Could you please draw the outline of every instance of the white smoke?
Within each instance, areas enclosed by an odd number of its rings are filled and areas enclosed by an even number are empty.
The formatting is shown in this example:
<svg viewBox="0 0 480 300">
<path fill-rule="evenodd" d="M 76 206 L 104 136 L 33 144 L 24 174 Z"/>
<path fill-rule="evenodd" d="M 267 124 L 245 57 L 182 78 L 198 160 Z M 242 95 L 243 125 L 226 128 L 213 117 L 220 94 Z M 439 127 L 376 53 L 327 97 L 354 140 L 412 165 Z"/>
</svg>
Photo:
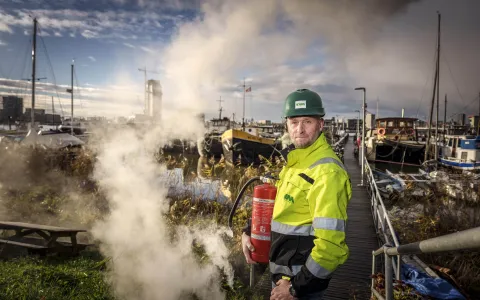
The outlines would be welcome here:
<svg viewBox="0 0 480 300">
<path fill-rule="evenodd" d="M 127 299 L 178 299 L 189 293 L 194 293 L 202 299 L 220 299 L 225 298 L 221 290 L 219 268 L 223 269 L 228 276 L 231 284 L 233 280 L 233 271 L 227 259 L 228 251 L 222 240 L 222 236 L 226 229 L 211 225 L 206 228 L 177 228 L 176 238 L 171 238 L 171 233 L 164 215 L 169 212 L 169 204 L 166 198 L 167 188 L 159 179 L 161 174 L 167 170 L 154 159 L 154 152 L 172 136 L 172 132 L 176 132 L 175 137 L 192 138 L 204 132 L 196 119 L 168 119 L 168 114 L 163 122 L 171 126 L 153 127 L 146 132 L 140 132 L 134 129 L 125 129 L 105 138 L 98 148 L 99 153 L 96 164 L 95 177 L 103 191 L 107 194 L 111 212 L 104 220 L 96 224 L 92 231 L 95 238 L 100 241 L 103 253 L 113 258 L 109 277 L 115 289 L 116 294 Z M 194 241 L 204 246 L 210 262 L 206 264 L 200 264 L 192 252 L 192 245 Z"/>
</svg>

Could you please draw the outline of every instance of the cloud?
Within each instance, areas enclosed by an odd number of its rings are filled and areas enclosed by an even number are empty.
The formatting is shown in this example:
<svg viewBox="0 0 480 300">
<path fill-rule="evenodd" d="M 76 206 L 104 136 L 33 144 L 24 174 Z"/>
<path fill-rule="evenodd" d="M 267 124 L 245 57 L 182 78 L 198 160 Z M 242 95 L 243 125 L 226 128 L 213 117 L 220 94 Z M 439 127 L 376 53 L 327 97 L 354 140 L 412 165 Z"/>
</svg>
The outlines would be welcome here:
<svg viewBox="0 0 480 300">
<path fill-rule="evenodd" d="M 165 7 L 158 9 L 149 9 L 148 7 L 157 7 L 157 3 L 151 4 L 145 6 L 145 11 L 119 9 L 113 10 L 111 6 L 106 9 L 100 9 L 98 3 L 92 3 L 91 9 L 79 10 L 68 8 L 64 9 L 60 8 L 54 9 L 39 9 L 32 7 L 32 9 L 12 9 L 8 11 L 0 12 L 0 31 L 5 31 L 13 34 L 12 28 L 19 27 L 23 29 L 29 28 L 33 25 L 30 15 L 37 16 L 40 30 L 54 32 L 64 35 L 79 31 L 83 37 L 90 39 L 96 38 L 107 39 L 141 39 L 148 40 L 152 34 L 157 38 L 170 35 L 175 26 L 177 20 L 182 20 L 185 18 L 180 14 L 174 14 Z M 142 34 L 139 38 L 138 33 L 143 33 L 150 32 L 149 36 Z M 28 3 L 23 5 L 28 7 Z M 181 12 L 181 7 L 177 9 Z M 62 6 L 61 3 L 57 6 Z"/>
<path fill-rule="evenodd" d="M 92 38 L 96 38 L 98 35 L 98 33 L 90 30 L 85 30 L 80 34 L 84 37 L 88 39 Z"/>
<path fill-rule="evenodd" d="M 95 57 L 91 56 L 88 56 L 88 57 L 92 62 L 96 62 L 96 61 Z"/>
<path fill-rule="evenodd" d="M 339 114 L 355 116 L 354 110 L 360 107 L 361 95 L 353 90 L 358 85 L 367 86 L 367 101 L 373 101 L 379 96 L 381 115 L 399 115 L 402 107 L 411 116 L 428 110 L 428 103 L 425 99 L 430 89 L 433 70 L 434 48 L 436 36 L 436 10 L 445 11 L 443 35 L 443 60 L 448 58 L 455 80 L 451 80 L 446 61 L 441 62 L 441 92 L 454 95 L 449 109 L 474 98 L 478 92 L 478 83 L 474 79 L 480 77 L 480 62 L 476 57 L 474 49 L 479 49 L 480 41 L 476 36 L 480 30 L 480 22 L 473 11 L 480 6 L 476 1 L 462 1 L 463 5 L 454 5 L 448 1 L 386 1 L 376 0 L 358 1 L 344 0 L 332 2 L 322 1 L 241 1 L 221 1 L 209 0 L 202 7 L 201 18 L 183 22 L 162 55 L 167 77 L 164 81 L 167 100 L 169 91 L 175 91 L 175 98 L 194 99 L 197 106 L 213 109 L 211 99 L 217 99 L 220 93 L 226 100 L 225 106 L 232 112 L 242 112 L 238 108 L 242 95 L 238 87 L 243 77 L 250 77 L 255 92 L 250 95 L 259 109 L 253 111 L 255 118 L 275 117 L 281 114 L 271 114 L 276 110 L 281 111 L 282 101 L 289 92 L 301 87 L 309 87 L 320 92 L 327 107 L 327 118 Z M 459 99 L 457 90 L 453 81 L 457 82 L 465 100 Z M 237 92 L 232 91 L 228 86 L 234 86 Z"/>
<path fill-rule="evenodd" d="M 0 46 L 4 46 L 9 45 L 7 43 L 1 40 L 0 41 Z"/>
<path fill-rule="evenodd" d="M 54 35 L 56 37 L 62 37 L 62 34 L 59 32 L 55 32 Z"/>
<path fill-rule="evenodd" d="M 148 53 L 154 53 L 154 52 L 153 50 L 149 48 L 144 46 L 140 46 L 139 48 L 144 51 Z"/>
<path fill-rule="evenodd" d="M 100 115 L 108 117 L 121 116 L 129 116 L 136 113 L 140 113 L 143 109 L 143 102 L 138 99 L 143 99 L 143 87 L 132 84 L 130 79 L 121 79 L 126 76 L 121 76 L 116 79 L 118 86 L 108 86 L 100 88 L 90 85 L 86 85 L 83 87 L 76 87 L 74 96 L 75 100 L 74 104 L 76 113 L 83 116 L 96 116 Z M 41 97 L 45 96 L 49 97 L 53 96 L 57 105 L 61 107 L 70 107 L 71 95 L 65 91 L 70 85 L 57 85 L 39 81 L 36 85 L 37 95 Z M 29 92 L 24 93 L 31 88 L 31 83 L 25 81 L 0 78 L 0 94 L 19 95 L 24 99 L 24 107 L 30 107 L 31 97 Z M 36 103 L 36 108 L 42 108 L 49 110 L 50 106 L 43 107 L 44 103 L 40 101 Z"/>
<path fill-rule="evenodd" d="M 4 32 L 13 33 L 13 31 L 7 24 L 3 23 L 0 20 L 0 32 Z M 1 13 L 0 15 L 1 17 Z"/>
<path fill-rule="evenodd" d="M 129 43 L 123 43 L 124 46 L 135 49 L 136 47 L 133 45 Z"/>
</svg>

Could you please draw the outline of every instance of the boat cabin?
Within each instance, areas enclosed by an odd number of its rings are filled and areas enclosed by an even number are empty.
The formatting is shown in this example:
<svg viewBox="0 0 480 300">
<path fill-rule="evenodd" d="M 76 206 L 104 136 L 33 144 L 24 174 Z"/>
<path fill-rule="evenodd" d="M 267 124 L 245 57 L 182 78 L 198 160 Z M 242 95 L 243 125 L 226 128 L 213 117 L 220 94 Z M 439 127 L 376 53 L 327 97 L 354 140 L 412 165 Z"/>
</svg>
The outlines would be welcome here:
<svg viewBox="0 0 480 300">
<path fill-rule="evenodd" d="M 440 164 L 458 169 L 471 170 L 480 169 L 480 136 L 466 135 L 447 135 L 445 138 L 445 144 L 440 149 Z"/>
<path fill-rule="evenodd" d="M 406 140 L 404 141 L 413 140 L 417 140 L 417 134 L 414 126 L 414 122 L 418 119 L 414 118 L 392 117 L 386 118 L 380 118 L 376 120 L 376 128 L 377 138 L 380 140 L 385 139 L 396 140 Z"/>
<path fill-rule="evenodd" d="M 207 122 L 207 131 L 211 133 L 222 133 L 231 128 L 231 120 L 227 117 L 225 117 L 221 119 L 215 118 Z"/>
</svg>

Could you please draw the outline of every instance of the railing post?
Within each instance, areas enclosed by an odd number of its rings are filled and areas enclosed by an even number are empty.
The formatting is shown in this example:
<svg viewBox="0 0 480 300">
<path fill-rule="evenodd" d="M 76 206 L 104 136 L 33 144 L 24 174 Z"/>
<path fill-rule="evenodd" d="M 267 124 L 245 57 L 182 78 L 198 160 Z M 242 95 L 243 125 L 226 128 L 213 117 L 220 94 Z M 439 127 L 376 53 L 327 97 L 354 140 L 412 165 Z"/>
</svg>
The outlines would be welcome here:
<svg viewBox="0 0 480 300">
<path fill-rule="evenodd" d="M 376 270 L 375 269 L 376 265 L 375 264 L 375 260 L 376 256 L 375 255 L 375 251 L 372 251 L 372 273 L 371 286 L 371 290 L 374 289 L 375 281 L 374 275 Z M 371 295 L 372 300 L 374 295 L 373 291 L 372 290 Z"/>
<path fill-rule="evenodd" d="M 385 296 L 386 300 L 393 300 L 393 284 L 392 267 L 392 263 L 391 258 L 386 252 L 387 247 L 385 247 L 385 252 L 384 256 L 385 262 Z"/>
<path fill-rule="evenodd" d="M 401 279 L 401 255 L 398 255 L 397 258 L 397 268 L 396 279 L 399 280 Z"/>
</svg>

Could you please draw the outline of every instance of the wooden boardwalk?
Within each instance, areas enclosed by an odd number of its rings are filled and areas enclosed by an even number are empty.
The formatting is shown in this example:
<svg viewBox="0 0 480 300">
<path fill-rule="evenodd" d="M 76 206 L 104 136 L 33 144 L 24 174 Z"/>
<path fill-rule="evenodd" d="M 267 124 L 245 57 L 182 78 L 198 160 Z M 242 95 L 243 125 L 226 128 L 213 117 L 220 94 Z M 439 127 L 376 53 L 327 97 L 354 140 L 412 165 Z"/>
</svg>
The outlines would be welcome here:
<svg viewBox="0 0 480 300">
<path fill-rule="evenodd" d="M 356 186 L 361 183 L 361 168 L 358 161 L 353 154 L 353 143 L 351 139 L 345 144 L 344 163 L 351 178 L 352 188 L 352 197 L 347 210 L 348 217 L 346 237 L 347 244 L 350 250 L 350 256 L 347 262 L 338 269 L 334 274 L 324 299 L 326 300 L 349 299 L 370 299 L 370 291 L 372 260 L 372 251 L 379 247 L 379 241 L 376 234 L 370 207 L 370 198 L 365 187 Z"/>
<path fill-rule="evenodd" d="M 366 300 L 370 299 L 371 292 L 370 292 L 372 260 L 372 251 L 379 249 L 379 242 L 375 230 L 370 207 L 370 198 L 365 187 L 359 187 L 361 176 L 361 168 L 353 154 L 353 144 L 351 139 L 345 144 L 344 164 L 351 178 L 352 188 L 352 197 L 347 210 L 348 217 L 346 238 L 347 244 L 350 250 L 350 256 L 346 263 L 340 267 L 334 274 L 323 300 L 332 300 L 347 299 Z M 268 267 L 254 289 L 257 296 L 262 295 L 264 299 L 269 299 L 271 284 Z"/>
</svg>

